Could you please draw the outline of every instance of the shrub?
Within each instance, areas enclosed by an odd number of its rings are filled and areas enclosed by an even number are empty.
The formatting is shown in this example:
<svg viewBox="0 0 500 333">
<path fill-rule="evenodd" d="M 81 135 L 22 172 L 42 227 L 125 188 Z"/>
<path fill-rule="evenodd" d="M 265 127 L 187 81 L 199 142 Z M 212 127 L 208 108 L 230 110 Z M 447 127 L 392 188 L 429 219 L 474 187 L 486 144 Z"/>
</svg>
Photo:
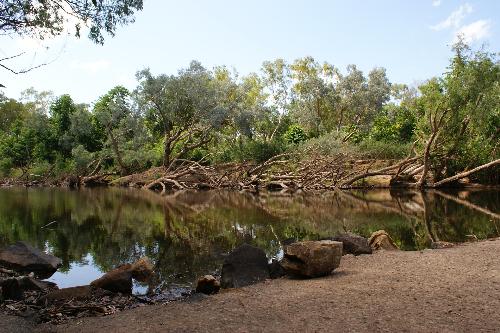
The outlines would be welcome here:
<svg viewBox="0 0 500 333">
<path fill-rule="evenodd" d="M 293 125 L 288 128 L 284 135 L 284 138 L 287 143 L 294 144 L 298 144 L 307 140 L 307 136 L 305 130 L 301 127 L 298 125 Z"/>
</svg>

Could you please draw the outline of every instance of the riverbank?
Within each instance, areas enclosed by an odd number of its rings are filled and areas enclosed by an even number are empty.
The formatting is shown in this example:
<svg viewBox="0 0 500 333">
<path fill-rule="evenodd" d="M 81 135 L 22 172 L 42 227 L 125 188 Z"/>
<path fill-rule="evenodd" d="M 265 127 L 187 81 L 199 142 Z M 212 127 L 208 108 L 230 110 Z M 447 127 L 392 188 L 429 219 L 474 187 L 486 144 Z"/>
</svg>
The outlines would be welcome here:
<svg viewBox="0 0 500 333">
<path fill-rule="evenodd" d="M 41 332 L 123 332 L 143 331 L 158 332 L 166 331 L 172 332 L 256 332 L 325 331 L 375 332 L 394 331 L 419 332 L 496 332 L 500 326 L 498 311 L 500 305 L 500 239 L 460 245 L 451 248 L 437 250 L 380 252 L 370 255 L 344 257 L 339 267 L 332 276 L 307 280 L 298 280 L 285 278 L 262 283 L 239 289 L 226 290 L 216 295 L 190 301 L 174 302 L 164 305 L 146 306 L 105 317 L 76 319 L 59 326 L 43 325 L 35 328 L 26 323 L 19 324 L 18 319 L 2 318 L 2 332 L 36 331 Z"/>
</svg>

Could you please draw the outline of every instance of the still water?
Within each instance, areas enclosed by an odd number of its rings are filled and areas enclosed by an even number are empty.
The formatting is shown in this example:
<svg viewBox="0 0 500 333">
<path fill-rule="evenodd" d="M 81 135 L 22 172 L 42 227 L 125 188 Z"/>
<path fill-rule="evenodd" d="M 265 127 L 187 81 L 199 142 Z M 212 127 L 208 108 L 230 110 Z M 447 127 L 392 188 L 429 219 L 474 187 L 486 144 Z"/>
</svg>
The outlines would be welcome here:
<svg viewBox="0 0 500 333">
<path fill-rule="evenodd" d="M 154 264 L 159 280 L 156 289 L 167 290 L 173 286 L 190 287 L 197 276 L 219 272 L 225 254 L 242 243 L 250 243 L 265 250 L 270 258 L 280 257 L 282 253 L 281 242 L 285 240 L 321 239 L 346 231 L 354 232 L 366 236 L 379 229 L 385 229 L 403 250 L 425 249 L 433 241 L 461 242 L 475 236 L 480 239 L 500 236 L 500 191 L 451 192 L 399 192 L 386 190 L 361 192 L 334 192 L 312 195 L 281 196 L 244 194 L 235 192 L 212 191 L 208 192 L 186 192 L 164 197 L 151 192 L 133 189 L 105 188 L 74 190 L 55 188 L 2 188 L 0 192 L 0 247 L 21 240 L 51 252 L 63 260 L 63 267 L 49 279 L 64 287 L 87 284 L 109 270 L 120 264 L 134 261 L 143 256 L 148 256 Z M 146 292 L 146 286 L 137 285 L 135 289 L 137 293 Z"/>
</svg>

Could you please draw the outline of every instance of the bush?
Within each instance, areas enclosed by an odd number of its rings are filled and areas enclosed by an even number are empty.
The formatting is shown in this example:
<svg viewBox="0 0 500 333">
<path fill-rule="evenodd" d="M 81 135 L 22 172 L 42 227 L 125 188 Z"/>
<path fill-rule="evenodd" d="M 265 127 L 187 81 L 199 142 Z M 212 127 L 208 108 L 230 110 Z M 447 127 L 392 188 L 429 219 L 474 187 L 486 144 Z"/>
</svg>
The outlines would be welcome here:
<svg viewBox="0 0 500 333">
<path fill-rule="evenodd" d="M 3 158 L 1 159 L 0 160 L 0 177 L 7 177 L 11 175 L 11 172 L 13 168 L 13 162 L 11 158 Z"/>
<path fill-rule="evenodd" d="M 411 148 L 411 145 L 407 143 L 402 143 L 390 142 L 378 141 L 371 139 L 366 139 L 359 143 L 357 149 L 360 155 L 366 158 L 387 159 L 398 159 L 403 158 L 408 155 Z"/>
<path fill-rule="evenodd" d="M 294 144 L 298 144 L 307 140 L 307 136 L 304 129 L 298 125 L 291 125 L 285 133 L 284 138 L 287 143 Z"/>
</svg>

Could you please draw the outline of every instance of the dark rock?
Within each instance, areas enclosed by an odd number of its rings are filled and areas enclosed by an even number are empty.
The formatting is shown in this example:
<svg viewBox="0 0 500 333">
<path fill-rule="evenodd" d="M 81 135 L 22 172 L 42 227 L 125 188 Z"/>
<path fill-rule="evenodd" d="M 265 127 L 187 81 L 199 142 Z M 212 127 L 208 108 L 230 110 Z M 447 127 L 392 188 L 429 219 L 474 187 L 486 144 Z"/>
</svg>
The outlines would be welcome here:
<svg viewBox="0 0 500 333">
<path fill-rule="evenodd" d="M 8 278 L 1 281 L 0 280 L 1 294 L 3 299 L 15 300 L 19 300 L 23 299 L 23 289 L 21 288 L 19 279 L 15 278 Z"/>
<path fill-rule="evenodd" d="M 342 243 L 328 240 L 324 240 L 320 241 L 306 241 L 294 243 L 285 247 L 285 254 L 281 264 L 287 274 L 291 275 L 307 277 L 315 277 L 329 275 L 333 270 L 339 266 L 342 255 Z"/>
<path fill-rule="evenodd" d="M 273 259 L 271 263 L 267 265 L 269 266 L 269 268 L 270 278 L 273 279 L 279 278 L 285 276 L 286 274 L 285 270 L 284 270 L 279 261 Z"/>
<path fill-rule="evenodd" d="M 378 230 L 380 231 L 373 232 L 369 239 L 369 244 L 373 251 L 374 250 L 399 250 L 398 246 L 397 246 L 387 232 L 383 230 Z"/>
<path fill-rule="evenodd" d="M 132 264 L 124 264 L 108 272 L 98 279 L 91 282 L 91 286 L 104 289 L 113 292 L 118 292 L 126 294 L 132 294 L 132 278 L 133 278 L 139 281 L 146 281 L 153 275 L 153 267 L 147 258 L 144 257 Z"/>
<path fill-rule="evenodd" d="M 80 301 L 89 299 L 94 296 L 102 296 L 111 295 L 111 292 L 104 290 L 87 285 L 85 286 L 80 286 L 65 288 L 53 291 L 42 297 L 40 299 L 38 303 L 42 304 L 45 303 L 50 303 L 65 302 L 71 300 L 76 300 Z"/>
<path fill-rule="evenodd" d="M 21 273 L 28 273 L 33 272 L 38 278 L 49 278 L 62 264 L 62 260 L 54 256 L 44 253 L 24 242 L 16 242 L 16 243 L 3 249 L 0 253 L 0 265 L 7 268 L 15 270 Z"/>
<path fill-rule="evenodd" d="M 260 249 L 247 244 L 245 244 L 234 249 L 226 258 L 223 264 L 221 278 L 221 284 L 222 288 L 237 288 L 249 285 L 269 278 L 268 260 L 264 251 Z"/>
<path fill-rule="evenodd" d="M 38 281 L 31 276 L 21 276 L 19 277 L 12 277 L 0 279 L 1 294 L 4 299 L 8 299 L 17 300 L 23 299 L 24 291 L 33 290 L 38 291 L 57 288 L 57 287 L 54 283 L 42 281 Z"/>
<path fill-rule="evenodd" d="M 371 254 L 372 250 L 369 244 L 367 239 L 361 236 L 355 234 L 349 233 L 344 233 L 331 238 L 331 240 L 341 242 L 343 243 L 343 255 L 352 254 L 356 256 L 362 254 Z"/>
<path fill-rule="evenodd" d="M 220 289 L 220 283 L 214 276 L 210 275 L 206 275 L 201 277 L 197 280 L 196 291 L 197 293 L 201 293 L 206 294 L 208 295 L 217 293 Z"/>
</svg>

